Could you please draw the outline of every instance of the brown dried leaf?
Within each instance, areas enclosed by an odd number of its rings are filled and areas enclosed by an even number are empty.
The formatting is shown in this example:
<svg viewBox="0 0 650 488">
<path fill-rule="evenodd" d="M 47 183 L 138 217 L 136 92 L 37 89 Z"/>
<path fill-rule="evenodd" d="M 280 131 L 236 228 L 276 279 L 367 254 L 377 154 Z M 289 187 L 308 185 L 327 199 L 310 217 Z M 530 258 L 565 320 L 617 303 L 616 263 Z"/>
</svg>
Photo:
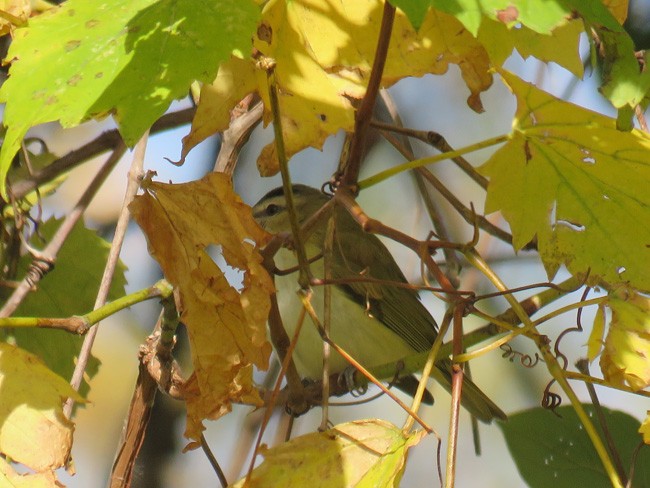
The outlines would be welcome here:
<svg viewBox="0 0 650 488">
<path fill-rule="evenodd" d="M 62 488 L 65 486 L 58 481 L 55 473 L 50 471 L 32 474 L 21 474 L 15 471 L 11 465 L 0 457 L 0 486 L 12 488 Z"/>
<path fill-rule="evenodd" d="M 273 289 L 272 280 L 262 266 L 258 248 L 267 241 L 268 235 L 253 221 L 250 210 L 233 191 L 230 179 L 224 174 L 212 173 L 198 181 L 182 184 L 148 183 L 145 194 L 137 198 L 130 207 L 135 218 L 147 236 L 150 253 L 159 262 L 167 279 L 179 290 L 181 318 L 189 333 L 194 371 L 185 388 L 188 417 L 186 435 L 196 441 L 201 434 L 203 419 L 215 419 L 230 411 L 232 402 L 260 404 L 261 400 L 252 382 L 253 364 L 261 369 L 267 369 L 271 346 L 266 337 L 266 321 L 270 305 L 269 296 Z M 243 284 L 238 290 L 229 283 L 223 272 L 206 251 L 214 245 L 220 245 L 227 265 L 243 272 Z"/>
</svg>

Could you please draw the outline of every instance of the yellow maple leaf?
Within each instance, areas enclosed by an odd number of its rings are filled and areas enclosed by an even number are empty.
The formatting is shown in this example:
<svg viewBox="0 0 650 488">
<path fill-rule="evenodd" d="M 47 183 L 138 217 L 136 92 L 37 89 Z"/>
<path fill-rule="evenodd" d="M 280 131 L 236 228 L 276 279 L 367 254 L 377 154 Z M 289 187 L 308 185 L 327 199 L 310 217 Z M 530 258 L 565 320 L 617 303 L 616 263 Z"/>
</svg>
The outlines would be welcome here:
<svg viewBox="0 0 650 488">
<path fill-rule="evenodd" d="M 191 132 L 183 138 L 183 148 L 180 159 L 185 159 L 189 150 L 208 137 L 215 133 L 226 129 L 230 123 L 230 113 L 234 106 L 248 94 L 257 90 L 256 68 L 253 62 L 232 56 L 229 61 L 220 65 L 216 78 L 213 83 L 202 86 L 196 115 L 193 120 Z"/>
<path fill-rule="evenodd" d="M 232 401 L 257 404 L 261 401 L 252 381 L 253 364 L 261 369 L 267 369 L 271 346 L 266 337 L 266 322 L 270 305 L 269 295 L 273 290 L 272 280 L 262 266 L 258 250 L 270 237 L 253 221 L 250 210 L 233 191 L 230 177 L 213 172 L 199 181 L 183 184 L 148 183 L 145 194 L 137 198 L 130 207 L 135 219 L 146 234 L 151 254 L 159 263 L 167 279 L 180 291 L 181 319 L 187 327 L 191 346 L 194 371 L 184 388 L 188 415 L 186 435 L 195 440 L 201 436 L 203 418 L 215 419 L 230 411 Z M 220 267 L 214 262 L 207 251 L 215 245 L 219 245 L 227 265 L 243 273 L 243 283 L 239 290 L 229 283 Z"/>
<path fill-rule="evenodd" d="M 626 383 L 634 390 L 641 390 L 650 385 L 650 299 L 628 290 L 624 292 L 617 292 L 610 297 L 608 304 L 612 312 L 612 317 L 601 358 L 600 365 L 605 379 L 615 385 L 620 386 Z"/>
<path fill-rule="evenodd" d="M 243 479 L 234 484 L 232 488 L 276 486 L 310 486 L 318 479 L 318 486 L 335 488 L 358 487 L 398 486 L 403 472 L 408 450 L 419 442 L 426 433 L 421 431 L 405 436 L 400 429 L 385 421 L 373 419 L 356 421 L 338 425 L 327 431 L 303 435 L 281 445 L 261 451 L 266 460 L 254 470 L 248 484 Z"/>
<path fill-rule="evenodd" d="M 639 429 L 639 433 L 641 433 L 642 434 L 644 443 L 650 445 L 650 411 L 647 411 L 647 415 L 645 419 L 642 423 Z"/>
<path fill-rule="evenodd" d="M 517 97 L 517 110 L 508 142 L 478 170 L 490 178 L 485 212 L 500 211 L 508 221 L 513 233 L 513 245 L 518 250 L 537 236 L 539 251 L 548 274 L 552 277 L 563 263 L 575 275 L 588 277 L 588 283 L 595 285 L 608 284 L 610 290 L 616 285 L 627 283 L 640 290 L 650 291 L 649 259 L 650 227 L 641 223 L 650 222 L 649 162 L 650 136 L 642 131 L 619 132 L 615 120 L 558 99 L 506 71 L 500 71 L 503 79 Z"/>
<path fill-rule="evenodd" d="M 354 109 L 350 99 L 360 99 L 364 95 L 373 62 L 384 2 L 376 0 L 299 0 L 290 2 L 271 0 L 265 5 L 260 26 L 254 40 L 254 47 L 258 53 L 274 60 L 285 147 L 288 157 L 309 146 L 321 148 L 326 138 L 341 129 L 351 131 L 354 125 Z M 470 91 L 468 103 L 475 111 L 482 111 L 480 93 L 488 89 L 492 82 L 488 56 L 484 48 L 454 17 L 430 8 L 419 30 L 415 31 L 406 16 L 399 9 L 396 15 L 382 83 L 386 87 L 407 76 L 421 76 L 428 73 L 445 74 L 450 64 L 457 64 Z M 209 135 L 225 129 L 230 122 L 229 111 L 249 90 L 257 92 L 265 103 L 264 121 L 268 124 L 271 120 L 266 73 L 254 67 L 254 61 L 233 59 L 227 66 L 222 66 L 215 82 L 202 90 L 201 99 L 190 133 L 184 140 L 183 157 L 197 144 Z M 265 160 L 262 165 L 267 173 L 277 171 L 276 166 Z M 238 72 L 235 84 L 230 73 Z M 272 151 L 266 150 L 266 159 L 272 156 Z"/>
<path fill-rule="evenodd" d="M 598 355 L 603 347 L 603 338 L 605 327 L 605 312 L 603 304 L 599 305 L 595 315 L 591 333 L 588 342 L 588 359 L 591 363 Z"/>
<path fill-rule="evenodd" d="M 558 26 L 548 35 L 540 33 L 522 24 L 519 28 L 510 28 L 503 23 L 487 18 L 483 18 L 477 37 L 485 47 L 494 66 L 501 66 L 513 52 L 515 47 L 524 60 L 531 56 L 545 62 L 553 62 L 567 69 L 577 77 L 582 78 L 584 69 L 579 50 L 579 39 L 584 30 L 584 22 L 580 19 L 575 19 Z"/>
<path fill-rule="evenodd" d="M 76 401 L 84 402 L 83 398 L 70 386 L 68 382 L 50 370 L 37 356 L 4 342 L 0 342 L 0 419 L 0 452 L 15 461 L 21 463 L 38 472 L 46 472 L 62 467 L 69 461 L 74 425 L 63 416 L 62 403 L 69 396 Z"/>
<path fill-rule="evenodd" d="M 603 0 L 603 3 L 608 9 L 619 23 L 623 24 L 627 17 L 629 0 Z"/>
</svg>

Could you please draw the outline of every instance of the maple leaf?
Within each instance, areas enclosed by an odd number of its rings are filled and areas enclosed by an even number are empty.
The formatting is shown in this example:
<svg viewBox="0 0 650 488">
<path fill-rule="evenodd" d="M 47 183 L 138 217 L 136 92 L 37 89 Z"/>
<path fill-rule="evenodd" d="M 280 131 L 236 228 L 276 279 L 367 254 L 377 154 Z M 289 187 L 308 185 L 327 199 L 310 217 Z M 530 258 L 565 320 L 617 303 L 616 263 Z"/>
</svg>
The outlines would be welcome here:
<svg viewBox="0 0 650 488">
<path fill-rule="evenodd" d="M 650 411 L 647 411 L 647 415 L 645 419 L 642 423 L 639 429 L 639 433 L 641 433 L 643 437 L 644 443 L 650 445 Z"/>
<path fill-rule="evenodd" d="M 230 411 L 233 401 L 260 405 L 261 401 L 252 381 L 253 364 L 261 369 L 267 369 L 271 346 L 266 337 L 266 322 L 270 306 L 269 296 L 274 289 L 271 278 L 262 266 L 262 258 L 257 251 L 270 237 L 252 219 L 250 208 L 244 204 L 234 192 L 229 176 L 213 172 L 200 180 L 184 184 L 147 183 L 145 194 L 136 198 L 130 207 L 136 220 L 147 236 L 150 252 L 160 265 L 166 277 L 179 290 L 181 319 L 187 327 L 191 346 L 194 371 L 184 388 L 188 417 L 186 435 L 195 441 L 201 436 L 203 418 L 215 419 Z M 227 265 L 243 272 L 243 283 L 240 290 L 230 284 L 221 269 L 206 251 L 214 245 L 220 246 Z"/>
<path fill-rule="evenodd" d="M 558 26 L 549 34 L 541 34 L 523 25 L 518 28 L 509 28 L 501 22 L 484 19 L 478 33 L 478 38 L 485 47 L 494 66 L 501 66 L 512 53 L 515 48 L 524 60 L 532 56 L 543 62 L 553 62 L 567 69 L 578 78 L 582 78 L 584 71 L 583 61 L 580 57 L 579 46 L 580 35 L 584 32 L 584 22 L 578 19 L 572 20 Z"/>
<path fill-rule="evenodd" d="M 118 123 L 121 134 L 127 144 L 134 144 L 151 124 L 166 111 L 172 101 L 185 95 L 191 83 L 197 79 L 207 82 L 213 79 L 220 63 L 228 59 L 233 51 L 246 51 L 259 15 L 259 7 L 250 1 L 232 0 L 201 2 L 170 0 L 116 0 L 112 2 L 88 2 L 84 0 L 69 0 L 61 6 L 48 11 L 17 30 L 6 59 L 13 60 L 9 77 L 0 90 L 0 100 L 6 102 L 3 122 L 8 128 L 0 153 L 0 192 L 6 201 L 5 176 L 27 130 L 34 125 L 57 120 L 65 127 L 74 126 L 92 117 L 100 118 L 112 113 Z"/>
<path fill-rule="evenodd" d="M 233 488 L 275 486 L 307 486 L 317 478 L 320 486 L 340 487 L 387 486 L 398 486 L 404 469 L 408 450 L 420 442 L 426 433 L 421 431 L 405 436 L 401 430 L 386 421 L 373 419 L 355 421 L 338 425 L 325 432 L 319 432 L 300 436 L 276 447 L 261 450 L 266 460 L 254 470 L 249 480 L 243 479 L 233 485 Z M 300 469 L 292 468 L 300 465 Z"/>
<path fill-rule="evenodd" d="M 36 356 L 15 346 L 0 341 L 0 386 L 2 393 L 0 397 L 0 416 L 3 420 L 0 426 L 0 452 L 14 461 L 21 463 L 38 472 L 48 472 L 63 466 L 69 461 L 74 425 L 63 415 L 62 404 L 64 399 L 70 397 L 79 402 L 85 401 L 64 379 L 53 372 Z"/>
<path fill-rule="evenodd" d="M 600 360 L 600 365 L 605 379 L 616 386 L 621 386 L 626 382 L 633 390 L 641 390 L 650 385 L 650 299 L 628 290 L 623 290 L 612 294 L 607 302 L 612 312 L 612 318 Z"/>
<path fill-rule="evenodd" d="M 382 13 L 382 2 L 350 0 L 304 0 L 289 2 L 272 0 L 264 8 L 261 24 L 254 39 L 254 46 L 258 53 L 274 60 L 286 153 L 288 157 L 309 146 L 321 149 L 326 138 L 341 129 L 351 131 L 354 125 L 354 108 L 351 100 L 363 98 L 375 54 Z M 452 16 L 430 9 L 417 32 L 402 11 L 397 11 L 382 81 L 383 86 L 389 86 L 406 76 L 422 76 L 428 73 L 445 74 L 451 64 L 457 64 L 470 91 L 467 104 L 477 112 L 483 111 L 480 94 L 491 86 L 492 76 L 489 70 L 489 58 L 483 46 Z M 202 89 L 201 98 L 190 134 L 183 141 L 182 159 L 197 144 L 211 134 L 226 129 L 230 121 L 229 110 L 250 91 L 256 91 L 265 103 L 264 121 L 268 124 L 272 119 L 268 97 L 268 82 L 266 73 L 255 67 L 254 61 L 234 58 L 220 68 L 219 74 L 213 84 Z M 273 158 L 273 151 L 267 148 L 261 165 L 267 175 L 277 172 L 277 166 L 266 161 Z M 340 23 L 333 19 L 346 19 Z"/>
<path fill-rule="evenodd" d="M 647 269 L 650 258 L 650 228 L 643 223 L 650 221 L 650 194 L 647 190 L 650 179 L 650 164 L 648 160 L 650 137 L 641 131 L 619 132 L 615 120 L 558 99 L 503 70 L 502 78 L 517 97 L 517 109 L 509 141 L 492 156 L 479 170 L 490 178 L 485 212 L 500 210 L 511 226 L 514 249 L 520 249 L 536 236 L 540 255 L 551 278 L 563 263 L 573 275 L 588 276 L 588 284 L 607 286 L 611 290 L 616 284 L 627 283 L 640 290 L 650 290 L 650 274 Z"/>
</svg>

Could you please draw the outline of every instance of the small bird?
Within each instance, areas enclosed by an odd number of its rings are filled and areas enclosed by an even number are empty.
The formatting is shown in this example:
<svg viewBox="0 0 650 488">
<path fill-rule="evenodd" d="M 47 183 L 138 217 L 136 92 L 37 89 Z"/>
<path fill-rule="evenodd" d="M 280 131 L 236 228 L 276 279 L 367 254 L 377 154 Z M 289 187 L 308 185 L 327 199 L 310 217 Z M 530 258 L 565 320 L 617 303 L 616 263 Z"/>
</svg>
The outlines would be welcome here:
<svg viewBox="0 0 650 488">
<path fill-rule="evenodd" d="M 364 231 L 358 223 L 344 208 L 334 206 L 335 227 L 330 268 L 331 278 L 342 284 L 332 285 L 331 300 L 330 338 L 366 368 L 398 361 L 417 352 L 429 351 L 437 336 L 438 328 L 435 320 L 421 302 L 416 291 L 409 288 L 392 286 L 377 281 L 409 283 L 384 244 L 375 236 Z M 320 379 L 323 371 L 322 339 L 311 323 L 304 323 L 292 357 L 298 372 L 303 378 Z M 264 229 L 272 233 L 291 232 L 289 216 L 282 187 L 269 191 L 253 208 L 253 216 Z M 283 323 L 289 337 L 293 336 L 303 306 L 296 294 L 298 271 L 275 278 L 278 301 Z M 463 385 L 461 403 L 475 418 L 488 423 L 495 418 L 506 420 L 506 414 L 472 382 L 465 378 Z M 328 219 L 323 217 L 303 242 L 313 276 L 324 277 L 324 249 Z M 293 185 L 295 209 L 299 224 L 303 224 L 331 198 L 316 189 L 303 185 Z M 451 360 L 437 360 L 432 376 L 450 392 L 451 386 Z M 279 250 L 275 257 L 276 268 L 283 270 L 297 269 L 298 262 L 294 251 L 286 247 Z M 350 364 L 332 349 L 329 362 L 329 373 L 342 373 Z M 319 317 L 323 317 L 323 286 L 314 287 L 312 303 Z M 360 277 L 373 278 L 373 282 L 352 279 Z"/>
</svg>

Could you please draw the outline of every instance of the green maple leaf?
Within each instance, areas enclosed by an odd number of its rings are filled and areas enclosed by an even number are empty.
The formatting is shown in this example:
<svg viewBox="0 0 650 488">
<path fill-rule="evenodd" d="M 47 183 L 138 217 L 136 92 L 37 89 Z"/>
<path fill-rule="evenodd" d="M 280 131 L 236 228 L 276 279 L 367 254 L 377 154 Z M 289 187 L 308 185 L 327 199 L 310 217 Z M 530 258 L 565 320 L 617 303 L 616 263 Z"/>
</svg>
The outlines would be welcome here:
<svg viewBox="0 0 650 488">
<path fill-rule="evenodd" d="M 514 248 L 520 249 L 536 236 L 540 254 L 549 276 L 553 276 L 561 264 L 565 264 L 572 274 L 585 276 L 589 273 L 589 284 L 613 285 L 626 282 L 641 290 L 650 291 L 650 191 L 650 137 L 641 131 L 619 132 L 615 120 L 555 98 L 507 72 L 502 72 L 502 77 L 517 97 L 518 106 L 510 139 L 480 170 L 490 178 L 486 207 L 487 212 L 500 210 L 512 228 Z"/>
<path fill-rule="evenodd" d="M 17 29 L 7 59 L 14 60 L 9 77 L 0 91 L 0 101 L 7 102 L 3 122 L 8 128 L 0 154 L 1 194 L 6 197 L 4 180 L 12 159 L 28 129 L 37 124 L 58 120 L 65 127 L 74 126 L 92 117 L 101 117 L 112 113 L 127 144 L 132 146 L 150 125 L 165 112 L 172 101 L 185 95 L 193 80 L 209 82 L 215 78 L 220 63 L 230 58 L 233 51 L 248 54 L 251 48 L 251 39 L 259 14 L 259 7 L 251 1 L 231 0 L 200 1 L 188 0 L 119 0 L 99 2 L 70 0 L 61 7 L 47 12 L 31 21 L 26 28 Z"/>
<path fill-rule="evenodd" d="M 89 312 L 93 307 L 109 251 L 109 244 L 93 231 L 88 229 L 81 223 L 77 223 L 58 255 L 55 268 L 39 283 L 37 291 L 28 294 L 14 315 L 28 317 L 67 317 Z M 26 328 L 16 328 L 10 333 L 17 345 L 39 356 L 49 368 L 64 378 L 70 378 L 74 370 L 75 362 L 83 341 L 83 337 L 58 330 Z M 61 223 L 59 219 L 51 218 L 39 227 L 39 234 L 32 237 L 31 244 L 39 248 L 45 245 L 38 236 L 49 240 Z M 120 261 L 110 288 L 109 299 L 115 299 L 124 295 L 126 282 L 124 266 Z M 91 377 L 95 375 L 99 367 L 99 361 L 92 355 L 86 372 Z M 20 260 L 20 271 L 25 272 L 32 260 L 31 256 L 27 255 Z M 82 394 L 88 387 L 84 384 Z"/>
<path fill-rule="evenodd" d="M 476 35 L 484 17 L 494 19 L 509 25 L 520 24 L 542 34 L 549 34 L 557 26 L 565 23 L 571 15 L 571 9 L 559 2 L 549 2 L 545 0 L 530 0 L 526 2 L 514 2 L 510 0 L 429 0 L 432 6 L 457 17 L 472 34 Z M 397 3 L 411 3 L 406 0 Z"/>
</svg>

